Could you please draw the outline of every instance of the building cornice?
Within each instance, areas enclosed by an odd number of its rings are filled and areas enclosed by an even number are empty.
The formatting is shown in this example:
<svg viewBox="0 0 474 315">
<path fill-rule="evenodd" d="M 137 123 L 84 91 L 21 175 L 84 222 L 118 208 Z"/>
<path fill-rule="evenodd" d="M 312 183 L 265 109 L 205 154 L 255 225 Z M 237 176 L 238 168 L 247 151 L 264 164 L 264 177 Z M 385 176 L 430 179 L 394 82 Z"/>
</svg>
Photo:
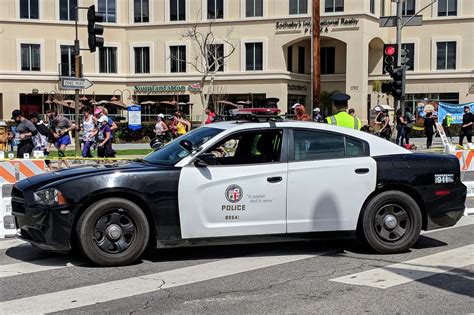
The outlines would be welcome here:
<svg viewBox="0 0 474 315">
<path fill-rule="evenodd" d="M 438 71 L 416 72 L 412 73 L 408 72 L 406 76 L 408 80 L 434 80 L 457 79 L 474 79 L 474 71 L 470 70 L 459 70 L 457 71 Z M 377 80 L 384 81 L 388 81 L 392 79 L 387 75 L 369 75 L 369 81 L 373 81 Z"/>
</svg>

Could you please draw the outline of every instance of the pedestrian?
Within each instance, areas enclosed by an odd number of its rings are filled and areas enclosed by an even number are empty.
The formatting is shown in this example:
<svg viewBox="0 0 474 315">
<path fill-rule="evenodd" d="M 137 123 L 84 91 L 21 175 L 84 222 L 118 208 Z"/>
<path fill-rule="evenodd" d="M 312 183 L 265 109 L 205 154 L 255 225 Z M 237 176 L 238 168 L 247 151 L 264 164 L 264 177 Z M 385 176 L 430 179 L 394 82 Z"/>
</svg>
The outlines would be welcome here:
<svg viewBox="0 0 474 315">
<path fill-rule="evenodd" d="M 99 128 L 98 131 L 98 149 L 97 153 L 98 157 L 105 158 L 111 158 L 115 157 L 115 152 L 112 147 L 112 139 L 111 135 L 112 133 L 109 124 L 109 120 L 107 116 L 103 115 L 98 119 Z"/>
<path fill-rule="evenodd" d="M 435 132 L 435 119 L 433 116 L 432 112 L 427 112 L 423 122 L 425 134 L 427 138 L 426 146 L 427 144 L 427 149 L 430 149 L 432 145 L 433 137 L 433 136 Z"/>
<path fill-rule="evenodd" d="M 33 137 L 37 134 L 37 130 L 33 123 L 24 117 L 20 110 L 14 110 L 12 113 L 12 118 L 17 125 L 16 130 L 19 136 L 19 143 L 17 149 L 17 158 L 24 158 L 24 154 L 28 154 L 31 156 L 32 152 L 34 148 Z"/>
<path fill-rule="evenodd" d="M 326 118 L 327 123 L 330 124 L 357 130 L 360 130 L 362 126 L 359 118 L 351 115 L 347 112 L 348 103 L 350 96 L 344 93 L 336 93 L 331 96 L 331 100 L 333 101 L 333 107 L 337 113 L 334 115 Z"/>
<path fill-rule="evenodd" d="M 407 123 L 404 116 L 402 114 L 402 110 L 400 109 L 398 109 L 396 113 L 396 128 L 397 132 L 396 143 L 397 145 L 404 146 L 405 132 L 405 128 Z"/>
<path fill-rule="evenodd" d="M 165 117 L 161 112 L 157 117 L 154 131 L 157 138 L 163 143 L 165 142 L 168 131 L 169 133 L 169 128 L 165 121 L 164 120 Z"/>
<path fill-rule="evenodd" d="M 450 129 L 453 119 L 451 115 L 451 114 L 447 113 L 442 122 L 442 125 L 446 135 L 449 136 L 450 140 L 453 141 L 452 135 L 451 134 Z"/>
<path fill-rule="evenodd" d="M 38 113 L 34 112 L 35 113 L 30 113 L 30 120 L 34 125 L 38 132 L 34 139 L 35 150 L 42 150 L 44 157 L 49 157 L 49 141 L 53 141 L 54 137 L 52 132 L 48 125 L 44 121 L 40 119 Z M 45 159 L 45 163 L 51 172 L 52 170 L 51 162 L 49 159 Z"/>
<path fill-rule="evenodd" d="M 355 113 L 355 109 L 351 108 L 348 110 L 348 112 L 351 116 L 356 117 Z"/>
<path fill-rule="evenodd" d="M 321 116 L 320 108 L 316 107 L 315 109 L 314 107 L 313 113 L 314 111 L 314 115 L 313 119 L 315 122 L 322 123 L 324 122 L 324 119 L 322 115 Z"/>
<path fill-rule="evenodd" d="M 180 112 L 176 111 L 174 115 L 173 116 L 171 127 L 173 135 L 175 138 L 185 134 L 191 129 L 191 124 L 187 120 L 183 118 Z"/>
<path fill-rule="evenodd" d="M 82 127 L 83 134 L 82 135 L 83 146 L 82 151 L 82 158 L 92 158 L 91 149 L 95 142 L 95 139 L 98 132 L 95 121 L 91 113 L 91 109 L 87 106 L 82 109 L 83 116 Z"/>
<path fill-rule="evenodd" d="M 406 108 L 405 111 L 405 121 L 406 121 L 404 133 L 405 140 L 405 144 L 408 145 L 410 144 L 410 138 L 414 122 L 415 122 L 415 120 L 414 116 L 411 111 L 411 108 Z"/>
<path fill-rule="evenodd" d="M 376 121 L 376 124 L 380 125 L 381 129 L 377 132 L 380 137 L 386 139 L 386 140 L 390 140 L 392 133 L 388 111 L 384 109 L 382 109 L 379 118 L 380 122 Z"/>
<path fill-rule="evenodd" d="M 463 146 L 463 141 L 465 136 L 467 139 L 468 144 L 472 142 L 472 126 L 474 119 L 473 115 L 470 110 L 470 106 L 464 106 L 464 111 L 461 131 L 459 137 L 459 146 Z"/>
<path fill-rule="evenodd" d="M 112 134 L 112 138 L 113 140 L 113 135 L 114 131 L 119 127 L 117 125 L 111 117 L 109 116 L 107 108 L 103 107 L 101 107 L 102 115 L 103 115 L 107 116 L 109 120 L 108 123 L 110 127 Z"/>
<path fill-rule="evenodd" d="M 72 143 L 68 132 L 76 128 L 75 124 L 65 117 L 52 110 L 48 110 L 47 113 L 50 121 L 50 125 L 55 141 L 54 145 L 58 151 L 58 157 L 63 158 L 66 156 L 65 153 L 68 145 Z M 60 159 L 58 163 L 58 169 L 60 169 L 62 162 L 69 169 L 69 163 L 65 160 Z"/>
<path fill-rule="evenodd" d="M 311 121 L 311 117 L 307 114 L 304 106 L 302 105 L 300 105 L 295 108 L 296 120 L 301 121 Z"/>
<path fill-rule="evenodd" d="M 205 124 L 209 124 L 214 122 L 216 119 L 216 115 L 213 107 L 212 106 L 208 106 L 205 111 L 206 115 L 207 113 L 207 118 L 205 122 Z"/>
</svg>

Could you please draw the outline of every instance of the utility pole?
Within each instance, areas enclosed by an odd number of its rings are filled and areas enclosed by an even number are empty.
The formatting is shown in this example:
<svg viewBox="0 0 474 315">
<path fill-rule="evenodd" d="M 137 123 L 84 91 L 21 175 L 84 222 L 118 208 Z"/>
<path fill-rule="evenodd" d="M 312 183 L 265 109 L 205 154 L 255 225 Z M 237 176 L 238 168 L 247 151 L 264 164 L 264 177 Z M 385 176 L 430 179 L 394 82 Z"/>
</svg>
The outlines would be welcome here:
<svg viewBox="0 0 474 315">
<path fill-rule="evenodd" d="M 312 66 L 313 64 L 312 71 L 312 109 L 316 108 L 321 106 L 320 100 L 321 86 L 320 55 L 320 0 L 313 0 L 312 5 L 312 47 L 313 53 Z"/>
</svg>

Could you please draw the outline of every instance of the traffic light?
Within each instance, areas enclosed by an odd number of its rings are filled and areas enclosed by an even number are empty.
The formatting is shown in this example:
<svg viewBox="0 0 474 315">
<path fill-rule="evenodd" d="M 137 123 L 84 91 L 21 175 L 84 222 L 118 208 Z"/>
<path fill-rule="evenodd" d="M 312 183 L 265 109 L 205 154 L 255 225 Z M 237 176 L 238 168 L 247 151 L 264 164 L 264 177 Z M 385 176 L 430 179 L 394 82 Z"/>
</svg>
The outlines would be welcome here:
<svg viewBox="0 0 474 315">
<path fill-rule="evenodd" d="M 396 68 L 390 73 L 391 79 L 392 77 L 392 82 L 386 83 L 382 83 L 382 90 L 381 88 L 382 93 L 384 93 L 392 95 L 395 99 L 400 100 L 404 94 L 404 88 L 405 72 L 404 67 L 398 67 L 400 68 Z"/>
<path fill-rule="evenodd" d="M 397 64 L 397 52 L 396 45 L 389 44 L 385 44 L 384 46 L 383 59 L 383 69 L 382 74 L 391 73 L 392 73 L 395 68 Z"/>
<path fill-rule="evenodd" d="M 88 44 L 90 52 L 95 52 L 97 47 L 104 47 L 104 41 L 103 37 L 96 36 L 103 34 L 104 30 L 103 26 L 95 23 L 99 22 L 103 22 L 103 16 L 95 11 L 95 5 L 91 5 L 88 9 L 87 20 L 88 18 Z"/>
</svg>

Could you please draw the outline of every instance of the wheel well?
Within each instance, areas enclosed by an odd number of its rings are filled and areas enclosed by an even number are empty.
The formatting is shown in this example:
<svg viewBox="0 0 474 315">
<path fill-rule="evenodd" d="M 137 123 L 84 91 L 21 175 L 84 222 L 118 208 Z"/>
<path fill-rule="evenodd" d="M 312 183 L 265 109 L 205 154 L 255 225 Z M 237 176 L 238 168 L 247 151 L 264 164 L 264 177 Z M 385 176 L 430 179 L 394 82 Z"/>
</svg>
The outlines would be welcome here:
<svg viewBox="0 0 474 315">
<path fill-rule="evenodd" d="M 399 191 L 405 193 L 415 200 L 421 212 L 422 218 L 422 230 L 425 230 L 427 226 L 427 216 L 423 201 L 420 195 L 414 189 L 404 185 L 390 184 L 377 189 L 368 196 L 364 203 L 360 212 L 358 222 L 357 229 L 359 230 L 361 223 L 362 216 L 364 209 L 365 211 L 366 206 L 370 200 L 380 193 L 387 191 Z"/>
<path fill-rule="evenodd" d="M 135 193 L 130 191 L 123 190 L 117 191 L 109 191 L 105 190 L 86 198 L 83 202 L 75 217 L 74 222 L 72 227 L 71 240 L 72 245 L 77 245 L 76 234 L 76 227 L 80 217 L 86 209 L 96 202 L 108 198 L 117 198 L 126 199 L 136 204 L 145 214 L 149 223 L 150 233 L 149 241 L 153 241 L 156 235 L 155 224 L 153 216 L 150 208 L 146 202 L 139 196 Z"/>
</svg>

